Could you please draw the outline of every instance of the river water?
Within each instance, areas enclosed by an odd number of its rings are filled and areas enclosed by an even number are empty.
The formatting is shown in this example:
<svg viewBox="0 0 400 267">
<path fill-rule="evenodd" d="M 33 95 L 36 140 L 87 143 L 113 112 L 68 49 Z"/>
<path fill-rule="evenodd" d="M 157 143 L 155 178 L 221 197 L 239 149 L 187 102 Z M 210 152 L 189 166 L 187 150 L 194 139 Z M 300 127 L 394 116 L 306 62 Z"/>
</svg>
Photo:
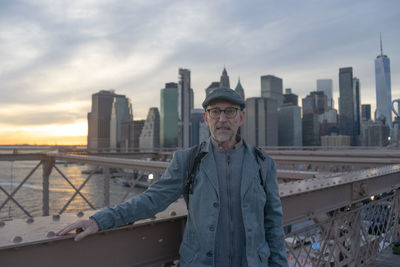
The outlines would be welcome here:
<svg viewBox="0 0 400 267">
<path fill-rule="evenodd" d="M 28 211 L 33 216 L 42 216 L 42 188 L 43 184 L 42 179 L 42 166 L 40 166 L 28 180 L 23 185 L 14 196 L 18 203 Z M 10 194 L 16 189 L 25 178 L 40 161 L 0 161 L 0 186 Z M 64 206 L 73 195 L 75 191 L 67 181 L 53 168 L 49 181 L 50 207 L 50 215 L 59 213 Z M 103 207 L 104 199 L 104 179 L 102 174 L 95 174 L 80 191 L 96 209 Z M 92 168 L 91 166 L 74 164 L 57 164 L 57 166 L 76 188 L 79 188 L 89 175 L 80 173 L 84 170 Z M 24 218 L 28 217 L 12 200 L 8 200 L 4 206 L 7 196 L 3 191 L 0 191 L 0 207 L 3 206 L 0 210 L 0 221 L 18 218 Z M 110 205 L 112 206 L 119 203 L 127 191 L 131 191 L 129 197 L 133 196 L 143 191 L 140 187 L 132 189 L 122 185 L 119 179 L 111 179 L 110 186 Z M 74 212 L 91 209 L 84 199 L 79 194 L 74 199 L 69 205 L 65 212 Z M 12 151 L 1 150 L 0 153 L 12 153 Z M 21 153 L 27 153 L 30 151 L 25 151 Z"/>
</svg>

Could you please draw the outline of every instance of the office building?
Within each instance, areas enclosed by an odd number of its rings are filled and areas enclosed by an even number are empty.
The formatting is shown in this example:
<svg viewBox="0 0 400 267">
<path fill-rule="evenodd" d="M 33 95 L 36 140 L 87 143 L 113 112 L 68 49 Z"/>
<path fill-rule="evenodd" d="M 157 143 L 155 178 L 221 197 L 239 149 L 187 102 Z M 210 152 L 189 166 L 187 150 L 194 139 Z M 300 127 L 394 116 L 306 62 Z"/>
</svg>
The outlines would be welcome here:
<svg viewBox="0 0 400 267">
<path fill-rule="evenodd" d="M 282 79 L 272 75 L 264 75 L 266 76 L 261 76 L 261 97 L 273 99 L 277 101 L 278 108 L 283 102 L 283 84 Z"/>
<path fill-rule="evenodd" d="M 326 147 L 346 147 L 350 146 L 350 136 L 332 135 L 328 135 L 326 136 L 322 136 L 321 139 L 321 146 Z"/>
<path fill-rule="evenodd" d="M 376 146 L 380 147 L 389 145 L 390 127 L 381 121 L 372 122 L 374 121 L 363 121 L 361 131 L 361 145 L 364 146 Z"/>
<path fill-rule="evenodd" d="M 303 146 L 318 146 L 321 144 L 320 139 L 320 115 L 324 114 L 328 110 L 327 101 L 327 97 L 323 91 L 314 91 L 302 99 L 303 116 L 302 123 L 302 128 Z"/>
<path fill-rule="evenodd" d="M 190 70 L 181 68 L 179 71 L 178 99 L 178 147 L 184 148 L 188 148 L 191 142 L 190 137 L 191 139 L 191 120 L 190 115 L 193 108 L 193 91 L 191 88 Z"/>
<path fill-rule="evenodd" d="M 115 95 L 114 98 L 111 111 L 110 124 L 110 151 L 119 151 L 122 143 L 121 142 L 122 138 L 121 137 L 121 133 L 122 123 L 129 122 L 133 120 L 132 110 L 132 106 L 129 99 L 122 95 Z"/>
<path fill-rule="evenodd" d="M 159 147 L 160 133 L 160 118 L 158 108 L 154 107 L 153 107 L 151 108 L 150 108 L 145 122 L 141 133 L 139 139 L 139 146 L 141 150 L 152 150 Z"/>
<path fill-rule="evenodd" d="M 361 121 L 367 121 L 371 120 L 371 105 L 369 104 L 364 104 L 362 105 L 361 106 Z"/>
<path fill-rule="evenodd" d="M 361 135 L 360 134 L 360 121 L 361 121 L 360 117 L 360 112 L 361 108 L 360 103 L 360 82 L 358 78 L 357 77 L 353 77 L 353 86 L 355 93 L 355 103 L 354 110 L 355 122 L 354 120 L 355 126 L 355 136 Z"/>
<path fill-rule="evenodd" d="M 192 112 L 192 136 L 191 140 L 192 140 L 191 146 L 193 146 L 207 140 L 209 136 L 209 130 L 203 119 L 203 114 L 204 110 L 202 109 L 193 109 Z"/>
<path fill-rule="evenodd" d="M 95 151 L 110 150 L 110 125 L 111 115 L 114 98 L 116 95 L 114 90 L 101 90 L 101 91 L 92 95 L 92 101 L 91 112 L 88 113 L 88 151 Z"/>
<path fill-rule="evenodd" d="M 334 103 L 332 95 L 333 89 L 333 83 L 332 79 L 318 79 L 317 82 L 317 91 L 321 91 L 324 92 L 327 97 L 327 104 L 329 109 L 331 109 L 334 107 Z"/>
<path fill-rule="evenodd" d="M 324 92 L 320 91 L 313 91 L 308 95 L 304 98 L 302 100 L 303 113 L 305 113 L 322 114 L 328 110 L 327 102 L 327 98 Z"/>
<path fill-rule="evenodd" d="M 302 146 L 302 127 L 301 112 L 301 108 L 291 103 L 284 103 L 278 110 L 278 140 L 279 146 Z"/>
<path fill-rule="evenodd" d="M 339 90 L 340 94 L 339 101 L 339 127 L 341 135 L 346 135 L 350 136 L 350 141 L 351 145 L 355 145 L 356 139 L 355 139 L 357 131 L 356 124 L 356 89 L 353 85 L 353 71 L 351 66 L 346 68 L 339 68 Z"/>
<path fill-rule="evenodd" d="M 250 144 L 254 146 L 278 146 L 278 122 L 277 105 L 277 101 L 274 99 L 262 97 L 254 97 L 246 99 L 246 113 L 243 127 L 242 128 L 242 134 L 245 140 Z"/>
<path fill-rule="evenodd" d="M 320 129 L 319 118 L 318 114 L 312 113 L 304 114 L 304 112 L 303 111 L 302 126 L 302 130 L 303 146 L 320 146 Z"/>
<path fill-rule="evenodd" d="M 390 58 L 383 54 L 382 41 L 382 37 L 380 40 L 380 48 L 381 52 L 375 60 L 375 70 L 376 92 L 376 106 L 375 119 L 383 122 L 391 128 L 393 127 L 392 122 L 392 116 L 391 105 L 392 101 L 391 96 L 391 83 L 390 62 Z"/>
<path fill-rule="evenodd" d="M 287 104 L 289 103 L 295 106 L 298 106 L 298 97 L 297 95 L 292 93 L 292 89 L 290 88 L 286 88 L 285 90 L 285 94 L 283 96 L 283 104 Z"/>
<path fill-rule="evenodd" d="M 338 122 L 337 110 L 333 109 L 329 109 L 329 110 L 324 112 L 323 114 L 319 114 L 318 119 L 319 119 L 320 129 L 320 134 L 321 138 L 323 136 L 335 134 L 336 136 L 339 135 Z"/>
<path fill-rule="evenodd" d="M 160 96 L 160 147 L 178 147 L 178 83 L 166 83 L 165 88 L 161 89 Z"/>
<path fill-rule="evenodd" d="M 143 128 L 145 121 L 146 120 L 136 120 L 128 122 L 123 122 L 121 128 L 121 145 L 120 150 L 125 152 L 132 151 L 138 151 L 139 149 L 139 138 Z"/>
</svg>

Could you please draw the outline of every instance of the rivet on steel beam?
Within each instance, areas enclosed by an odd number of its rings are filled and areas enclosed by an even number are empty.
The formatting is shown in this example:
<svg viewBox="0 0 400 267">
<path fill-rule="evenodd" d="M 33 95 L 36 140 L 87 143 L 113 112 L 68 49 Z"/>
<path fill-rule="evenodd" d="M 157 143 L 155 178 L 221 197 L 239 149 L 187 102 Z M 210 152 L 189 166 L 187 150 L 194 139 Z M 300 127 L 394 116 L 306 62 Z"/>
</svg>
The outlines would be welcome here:
<svg viewBox="0 0 400 267">
<path fill-rule="evenodd" d="M 54 214 L 52 217 L 53 221 L 59 221 L 60 218 L 60 214 Z"/>
<path fill-rule="evenodd" d="M 35 221 L 34 220 L 32 217 L 29 217 L 26 221 L 26 223 L 31 224 Z"/>
<path fill-rule="evenodd" d="M 313 188 L 316 188 L 318 186 L 314 185 Z"/>
<path fill-rule="evenodd" d="M 47 237 L 50 238 L 55 236 L 55 232 L 54 231 L 50 231 L 47 233 Z"/>
<path fill-rule="evenodd" d="M 156 219 L 156 216 L 153 216 L 149 219 L 154 220 Z"/>
<path fill-rule="evenodd" d="M 301 189 L 299 187 L 297 191 L 300 192 L 301 192 Z"/>
<path fill-rule="evenodd" d="M 306 190 L 309 190 L 311 188 L 307 187 L 306 186 Z"/>
<path fill-rule="evenodd" d="M 161 243 L 165 240 L 162 239 L 159 239 L 158 242 Z"/>
<path fill-rule="evenodd" d="M 80 210 L 77 214 L 77 217 L 83 217 L 84 215 L 85 214 L 81 211 Z"/>
<path fill-rule="evenodd" d="M 289 193 L 293 193 L 293 191 L 291 190 L 289 190 Z"/>
<path fill-rule="evenodd" d="M 15 238 L 14 236 L 13 243 L 18 243 L 22 242 L 22 237 L 18 236 L 16 236 Z"/>
<path fill-rule="evenodd" d="M 145 240 L 148 238 L 145 236 L 144 236 L 140 239 Z"/>
<path fill-rule="evenodd" d="M 280 195 L 283 195 L 284 192 L 280 192 Z"/>
<path fill-rule="evenodd" d="M 168 214 L 171 216 L 176 216 L 176 212 L 174 211 L 172 211 Z"/>
<path fill-rule="evenodd" d="M 5 222 L 1 221 L 0 222 L 0 228 L 5 226 Z"/>
</svg>

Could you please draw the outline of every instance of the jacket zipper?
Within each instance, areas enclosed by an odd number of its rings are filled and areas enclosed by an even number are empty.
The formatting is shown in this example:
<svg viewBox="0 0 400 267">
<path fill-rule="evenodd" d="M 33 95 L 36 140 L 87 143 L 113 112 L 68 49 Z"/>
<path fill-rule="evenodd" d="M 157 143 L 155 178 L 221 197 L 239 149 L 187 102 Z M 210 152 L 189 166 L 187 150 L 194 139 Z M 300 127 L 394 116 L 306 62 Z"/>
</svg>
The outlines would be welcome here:
<svg viewBox="0 0 400 267">
<path fill-rule="evenodd" d="M 227 185 L 228 205 L 228 211 L 230 220 L 229 225 L 230 237 L 231 241 L 229 245 L 229 266 L 232 266 L 232 247 L 233 243 L 232 236 L 233 238 L 232 220 L 233 220 L 232 216 L 231 197 L 231 188 L 230 183 L 231 183 L 230 163 L 231 159 L 229 154 L 227 154 L 227 180 L 226 185 Z"/>
</svg>

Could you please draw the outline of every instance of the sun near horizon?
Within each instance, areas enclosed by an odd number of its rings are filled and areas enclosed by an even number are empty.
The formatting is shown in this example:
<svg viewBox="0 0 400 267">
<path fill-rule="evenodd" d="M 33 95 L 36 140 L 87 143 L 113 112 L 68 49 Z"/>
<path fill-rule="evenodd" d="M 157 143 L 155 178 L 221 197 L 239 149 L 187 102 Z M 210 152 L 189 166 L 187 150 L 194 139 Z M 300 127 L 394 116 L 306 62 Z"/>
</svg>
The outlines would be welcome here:
<svg viewBox="0 0 400 267">
<path fill-rule="evenodd" d="M 25 125 L 17 126 L 9 124 L 0 124 L 0 145 L 72 145 L 87 145 L 87 135 L 88 129 L 86 120 L 79 120 L 72 123 L 64 124 L 54 124 L 32 125 Z"/>
</svg>

